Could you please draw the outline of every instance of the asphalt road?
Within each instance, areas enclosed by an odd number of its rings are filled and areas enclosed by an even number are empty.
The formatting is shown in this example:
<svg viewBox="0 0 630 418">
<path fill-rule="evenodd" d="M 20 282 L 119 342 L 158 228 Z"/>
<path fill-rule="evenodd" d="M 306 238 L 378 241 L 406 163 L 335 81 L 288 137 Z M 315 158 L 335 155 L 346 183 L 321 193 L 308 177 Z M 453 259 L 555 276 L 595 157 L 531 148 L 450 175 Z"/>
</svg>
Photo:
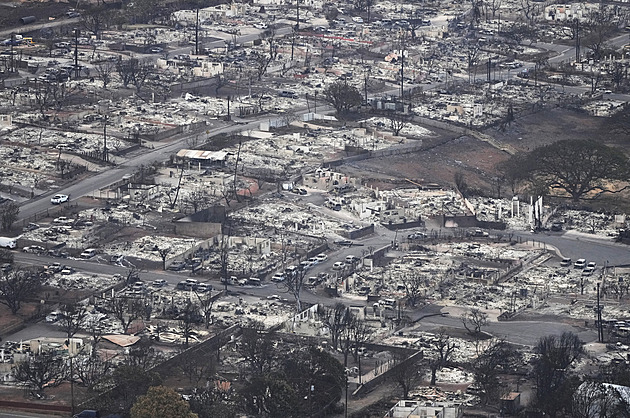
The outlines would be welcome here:
<svg viewBox="0 0 630 418">
<path fill-rule="evenodd" d="M 583 234 L 561 233 L 548 232 L 542 233 L 532 233 L 520 231 L 509 231 L 519 238 L 520 236 L 523 241 L 530 240 L 555 247 L 559 252 L 562 257 L 569 257 L 575 260 L 580 258 L 584 258 L 588 261 L 594 261 L 600 266 L 617 266 L 630 265 L 630 247 L 626 245 L 616 243 L 609 239 L 600 238 Z"/>
<path fill-rule="evenodd" d="M 216 41 L 203 43 L 199 45 L 200 52 L 205 48 L 215 49 L 226 48 L 227 42 L 231 42 L 231 41 L 221 39 Z M 238 36 L 236 38 L 236 44 L 239 45 L 259 39 L 264 30 L 260 30 L 260 32 Z M 173 56 L 181 54 L 190 54 L 194 49 L 194 45 L 184 47 L 171 49 L 168 50 L 169 56 Z M 291 33 L 292 28 L 289 26 L 283 27 L 275 29 L 275 36 L 278 37 L 286 35 Z"/>
<path fill-rule="evenodd" d="M 490 322 L 487 327 L 484 327 L 484 331 L 489 333 L 498 338 L 503 338 L 512 343 L 531 346 L 535 345 L 541 337 L 552 334 L 559 335 L 566 331 L 570 331 L 576 333 L 584 342 L 591 342 L 597 340 L 597 334 L 596 330 L 576 327 L 560 322 L 538 321 L 503 321 L 501 322 Z M 462 322 L 458 315 L 448 315 L 444 316 L 433 316 L 422 319 L 409 329 L 429 332 L 433 332 L 440 327 L 444 327 L 463 328 Z M 443 310 L 448 312 L 448 308 Z"/>
<path fill-rule="evenodd" d="M 155 161 L 164 161 L 183 147 L 189 139 L 198 134 L 190 134 L 173 141 L 161 147 L 137 156 L 130 160 L 116 167 L 102 172 L 78 182 L 64 188 L 55 190 L 37 197 L 24 203 L 20 207 L 19 221 L 45 211 L 51 207 L 50 196 L 57 193 L 69 194 L 71 202 L 81 197 L 90 194 L 94 191 L 108 186 L 122 179 L 123 176 L 133 174 L 142 165 L 148 165 Z M 214 136 L 223 133 L 227 133 L 256 128 L 261 121 L 269 118 L 268 115 L 245 124 L 236 124 L 215 128 L 209 130 L 208 136 Z"/>
<path fill-rule="evenodd" d="M 556 246 L 563 255 L 575 258 L 589 254 L 588 260 L 596 260 L 600 266 L 608 259 L 612 266 L 614 262 L 627 262 L 629 251 L 627 247 L 596 239 L 582 239 L 566 234 L 532 234 L 517 232 L 515 235 Z M 596 333 L 589 329 L 580 328 L 559 322 L 537 321 L 508 321 L 491 323 L 486 330 L 496 336 L 502 337 L 517 344 L 532 345 L 542 336 L 570 331 L 576 332 L 583 341 L 596 341 Z M 333 273 L 332 264 L 337 261 L 344 261 L 346 256 L 351 254 L 361 257 L 368 247 L 378 248 L 391 243 L 396 233 L 378 226 L 375 234 L 360 240 L 355 240 L 352 247 L 337 247 L 328 252 L 328 259 L 312 268 L 306 273 L 306 277 L 315 276 L 322 271 Z M 15 257 L 18 262 L 27 264 L 42 265 L 58 262 L 72 266 L 79 272 L 106 274 L 126 274 L 128 269 L 105 262 L 101 259 L 85 260 L 59 259 L 27 253 L 16 252 Z M 291 295 L 284 293 L 283 286 L 272 283 L 266 283 L 261 286 L 228 286 L 228 290 L 233 294 L 251 298 L 264 298 L 276 294 L 293 301 Z M 442 326 L 462 328 L 461 321 L 457 315 L 450 316 L 433 316 L 424 318 L 414 325 L 415 330 L 431 331 Z M 368 302 L 364 299 L 332 298 L 305 288 L 302 292 L 302 301 L 309 303 L 322 303 L 331 305 L 338 302 L 355 306 L 364 306 Z M 174 287 L 176 283 L 189 277 L 189 272 L 152 271 L 140 273 L 140 277 L 144 282 L 162 278 Z M 26 339 L 57 332 L 56 328 L 44 323 L 39 323 L 19 332 L 10 338 Z M 215 289 L 222 289 L 223 285 L 217 280 L 212 280 Z M 427 309 L 437 312 L 438 307 L 430 306 Z M 200 281 L 204 281 L 203 276 L 196 276 Z"/>
</svg>

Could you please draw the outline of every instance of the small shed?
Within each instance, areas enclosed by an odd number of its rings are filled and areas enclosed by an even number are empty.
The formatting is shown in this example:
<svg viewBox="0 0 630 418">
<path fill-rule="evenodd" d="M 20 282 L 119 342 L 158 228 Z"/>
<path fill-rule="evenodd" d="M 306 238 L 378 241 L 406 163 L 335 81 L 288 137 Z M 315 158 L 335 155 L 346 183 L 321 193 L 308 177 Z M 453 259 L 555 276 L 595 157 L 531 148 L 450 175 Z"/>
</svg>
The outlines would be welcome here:
<svg viewBox="0 0 630 418">
<path fill-rule="evenodd" d="M 511 392 L 501 397 L 500 401 L 501 403 L 501 409 L 506 413 L 513 415 L 517 413 L 520 409 L 520 392 Z"/>
<path fill-rule="evenodd" d="M 225 163 L 227 158 L 230 153 L 223 151 L 209 151 L 199 150 L 181 149 L 176 155 L 176 163 L 182 163 L 187 162 L 190 168 L 197 166 L 201 169 L 213 166 L 223 166 Z"/>
</svg>

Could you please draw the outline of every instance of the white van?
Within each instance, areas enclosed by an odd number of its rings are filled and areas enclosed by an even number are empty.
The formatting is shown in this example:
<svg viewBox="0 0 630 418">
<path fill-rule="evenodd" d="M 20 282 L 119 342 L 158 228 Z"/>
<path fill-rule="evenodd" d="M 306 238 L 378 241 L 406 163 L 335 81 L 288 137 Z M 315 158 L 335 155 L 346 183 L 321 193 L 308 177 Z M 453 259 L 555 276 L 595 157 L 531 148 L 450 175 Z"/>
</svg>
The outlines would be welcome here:
<svg viewBox="0 0 630 418">
<path fill-rule="evenodd" d="M 0 247 L 9 248 L 14 249 L 12 248 L 16 248 L 17 244 L 17 238 L 0 237 Z"/>
<path fill-rule="evenodd" d="M 80 254 L 80 257 L 83 258 L 88 259 L 93 257 L 97 254 L 97 250 L 93 248 L 88 248 Z"/>
<path fill-rule="evenodd" d="M 261 280 L 258 278 L 254 277 L 250 277 L 247 281 L 247 284 L 255 286 L 261 286 Z"/>
<path fill-rule="evenodd" d="M 388 309 L 392 310 L 394 309 L 396 304 L 396 300 L 395 299 L 387 298 L 389 299 L 384 299 L 380 300 L 380 304 L 385 308 L 383 309 Z"/>
<path fill-rule="evenodd" d="M 54 311 L 45 317 L 46 322 L 55 322 L 61 319 L 62 315 L 60 312 Z"/>
</svg>

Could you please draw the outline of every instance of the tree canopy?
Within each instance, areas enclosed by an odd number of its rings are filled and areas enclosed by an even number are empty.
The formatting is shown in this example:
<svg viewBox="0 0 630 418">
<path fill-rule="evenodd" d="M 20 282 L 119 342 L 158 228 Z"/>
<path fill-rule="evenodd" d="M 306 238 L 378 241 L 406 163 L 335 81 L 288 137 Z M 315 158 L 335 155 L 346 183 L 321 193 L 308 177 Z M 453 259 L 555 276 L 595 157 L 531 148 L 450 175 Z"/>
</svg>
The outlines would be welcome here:
<svg viewBox="0 0 630 418">
<path fill-rule="evenodd" d="M 535 149 L 525 156 L 519 155 L 514 157 L 505 165 L 521 173 L 521 177 L 525 179 L 532 185 L 538 187 L 542 186 L 546 189 L 557 190 L 567 194 L 576 202 L 594 192 L 596 197 L 603 193 L 616 193 L 624 189 L 615 185 L 616 182 L 630 180 L 630 169 L 628 158 L 622 151 L 591 140 L 563 140 Z"/>
<path fill-rule="evenodd" d="M 532 373 L 537 385 L 533 402 L 535 408 L 551 416 L 555 416 L 562 409 L 568 407 L 573 393 L 579 384 L 579 379 L 572 374 L 569 366 L 581 356 L 584 352 L 581 341 L 575 333 L 565 332 L 559 336 L 553 335 L 541 337 L 535 349 L 539 356 L 533 361 L 534 365 Z"/>
<path fill-rule="evenodd" d="M 40 274 L 40 270 L 36 268 L 14 268 L 16 269 L 0 274 L 0 303 L 6 305 L 14 315 L 19 311 L 23 302 L 37 293 L 41 287 Z"/>
<path fill-rule="evenodd" d="M 337 113 L 340 114 L 348 113 L 353 107 L 359 106 L 362 102 L 362 96 L 358 89 L 344 81 L 338 81 L 328 86 L 324 91 L 324 95 L 327 102 L 334 107 Z"/>
<path fill-rule="evenodd" d="M 345 381 L 344 368 L 336 359 L 329 354 L 314 347 L 310 347 L 287 353 L 282 353 L 277 350 L 269 354 L 273 356 L 273 368 L 262 373 L 254 374 L 247 379 L 241 393 L 243 411 L 261 417 L 299 417 L 312 416 L 332 409 L 341 398 L 343 385 Z"/>
<path fill-rule="evenodd" d="M 198 416 L 191 412 L 189 404 L 176 392 L 169 388 L 162 386 L 150 387 L 146 395 L 140 396 L 131 409 L 131 418 L 151 418 L 160 416 L 174 418 L 195 418 Z"/>
</svg>

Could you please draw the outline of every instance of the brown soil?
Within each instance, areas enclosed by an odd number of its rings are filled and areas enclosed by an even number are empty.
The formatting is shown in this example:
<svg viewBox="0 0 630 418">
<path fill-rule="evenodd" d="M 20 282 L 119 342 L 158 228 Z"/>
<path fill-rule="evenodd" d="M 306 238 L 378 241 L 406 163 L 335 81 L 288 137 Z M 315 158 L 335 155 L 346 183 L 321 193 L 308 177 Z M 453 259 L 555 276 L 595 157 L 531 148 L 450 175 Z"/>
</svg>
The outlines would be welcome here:
<svg viewBox="0 0 630 418">
<path fill-rule="evenodd" d="M 72 7 L 69 3 L 35 3 L 25 2 L 23 3 L 12 3 L 10 6 L 6 3 L 0 6 L 0 28 L 7 29 L 14 27 L 17 28 L 27 27 L 20 24 L 19 19 L 25 16 L 34 16 L 38 19 L 36 23 L 43 23 L 47 22 L 49 17 L 59 18 L 64 16 L 67 11 Z M 11 6 L 16 5 L 16 8 Z"/>
<path fill-rule="evenodd" d="M 491 184 L 495 165 L 508 158 L 507 154 L 482 141 L 466 136 L 462 136 L 444 142 L 429 149 L 414 153 L 402 155 L 372 159 L 359 162 L 342 168 L 352 175 L 365 179 L 366 177 L 373 180 L 368 182 L 373 186 L 383 188 L 392 188 L 385 185 L 392 179 L 411 179 L 418 183 L 437 183 L 445 187 L 450 186 L 454 181 L 454 177 L 457 172 L 462 172 L 469 184 L 476 187 Z M 413 187 L 412 182 L 407 185 Z"/>
<path fill-rule="evenodd" d="M 496 164 L 509 158 L 508 154 L 495 148 L 489 144 L 468 136 L 459 136 L 453 133 L 440 132 L 435 137 L 424 140 L 425 150 L 410 154 L 372 159 L 343 166 L 341 170 L 364 180 L 368 185 L 382 189 L 389 189 L 397 187 L 413 187 L 412 183 L 403 179 L 409 179 L 417 183 L 437 183 L 445 187 L 453 187 L 456 172 L 462 172 L 468 185 L 492 194 Z M 620 135 L 611 135 L 608 128 L 608 119 L 591 116 L 585 113 L 554 107 L 518 119 L 503 131 L 496 128 L 487 129 L 485 133 L 496 139 L 500 143 L 505 143 L 520 151 L 528 151 L 540 146 L 564 139 L 591 139 L 600 140 L 611 146 L 627 149 L 627 138 Z M 616 195 L 601 199 L 604 207 L 627 208 L 627 196 Z"/>
<path fill-rule="evenodd" d="M 558 108 L 541 111 L 518 119 L 514 122 L 503 132 L 497 129 L 489 129 L 486 133 L 501 141 L 509 144 L 518 150 L 526 151 L 564 139 L 592 139 L 603 140 L 611 145 L 617 142 L 617 138 L 608 136 L 604 138 L 602 134 L 606 131 L 606 118 L 590 116 L 587 113 Z"/>
</svg>

